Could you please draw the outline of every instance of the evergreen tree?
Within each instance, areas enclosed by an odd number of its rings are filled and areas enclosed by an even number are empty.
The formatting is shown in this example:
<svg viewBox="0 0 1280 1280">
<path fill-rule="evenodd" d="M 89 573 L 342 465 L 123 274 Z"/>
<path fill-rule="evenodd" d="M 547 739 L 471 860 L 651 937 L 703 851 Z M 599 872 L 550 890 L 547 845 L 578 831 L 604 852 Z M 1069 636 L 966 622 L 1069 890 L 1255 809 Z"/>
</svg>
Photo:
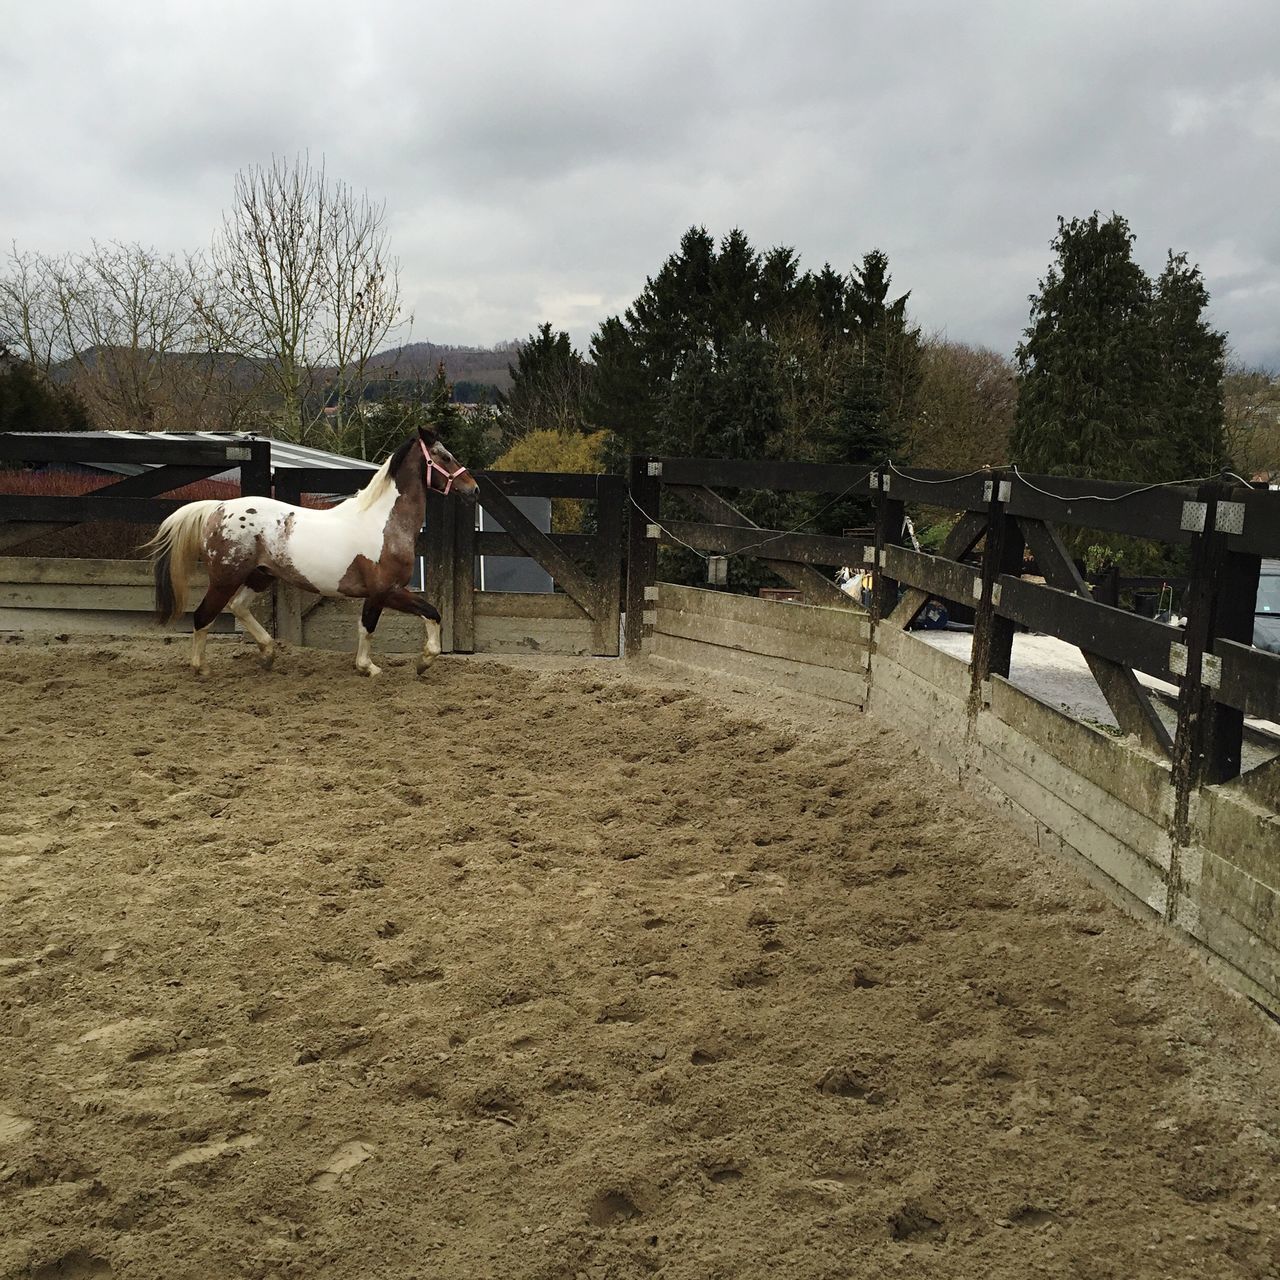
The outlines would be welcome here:
<svg viewBox="0 0 1280 1280">
<path fill-rule="evenodd" d="M 453 455 L 470 469 L 481 469 L 489 465 L 500 450 L 495 416 L 481 408 L 464 412 L 455 400 L 453 384 L 448 380 L 444 361 L 439 361 L 422 416 L 426 424 L 433 429 Z"/>
<path fill-rule="evenodd" d="M 590 370 L 579 353 L 573 348 L 567 332 L 553 332 L 550 322 L 546 322 L 518 349 L 517 364 L 508 366 L 511 377 L 511 390 L 498 396 L 498 411 L 504 449 L 532 430 L 589 431 Z"/>
<path fill-rule="evenodd" d="M 1153 322 L 1159 359 L 1158 411 L 1167 460 L 1160 474 L 1175 478 L 1212 475 L 1227 465 L 1223 395 L 1226 337 L 1210 328 L 1204 314 L 1209 298 L 1199 268 L 1188 263 L 1186 253 L 1170 254 L 1165 268 L 1155 286 Z"/>
<path fill-rule="evenodd" d="M 1031 299 L 1030 324 L 1016 352 L 1020 378 L 1016 420 L 1010 443 L 1014 460 L 1028 471 L 1125 479 L 1154 478 L 1168 470 L 1160 467 L 1159 394 L 1159 359 L 1152 317 L 1152 293 L 1149 279 L 1132 257 L 1133 235 L 1124 217 L 1114 214 L 1104 222 L 1096 211 L 1089 219 L 1059 220 L 1059 232 L 1052 243 L 1057 259 Z"/>
<path fill-rule="evenodd" d="M 7 349 L 0 345 L 0 430 L 40 432 L 91 430 L 92 426 L 87 409 L 75 393 L 42 377 L 33 364 L 10 354 Z"/>
</svg>

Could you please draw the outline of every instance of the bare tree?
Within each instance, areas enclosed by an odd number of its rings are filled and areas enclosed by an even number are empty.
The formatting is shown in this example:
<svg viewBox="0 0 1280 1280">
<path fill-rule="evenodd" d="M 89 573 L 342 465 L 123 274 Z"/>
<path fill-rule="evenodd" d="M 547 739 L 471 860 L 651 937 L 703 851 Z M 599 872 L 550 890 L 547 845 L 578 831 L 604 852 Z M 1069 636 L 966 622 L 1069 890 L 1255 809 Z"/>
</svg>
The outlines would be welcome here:
<svg viewBox="0 0 1280 1280">
<path fill-rule="evenodd" d="M 181 429 L 202 404 L 208 393 L 208 364 L 199 359 L 200 333 L 195 304 L 203 267 L 198 255 L 163 255 L 137 244 L 95 242 L 89 252 L 48 262 L 56 286 L 61 345 L 70 364 L 72 382 L 98 422 L 111 429 Z"/>
<path fill-rule="evenodd" d="M 1017 385 L 1011 361 L 988 348 L 976 347 L 934 336 L 925 342 L 922 354 L 921 380 L 906 446 L 909 458 L 918 465 L 946 469 L 967 469 L 1006 462 L 1017 399 Z"/>
<path fill-rule="evenodd" d="M 1223 382 L 1224 423 L 1227 454 L 1247 478 L 1280 476 L 1280 380 L 1266 370 L 1234 362 L 1228 366 Z"/>
<path fill-rule="evenodd" d="M 362 391 L 366 363 L 399 319 L 398 263 L 389 258 L 384 208 L 342 183 L 329 182 L 323 164 L 313 169 L 308 156 L 274 159 L 269 167 L 252 166 L 236 175 L 234 201 L 213 244 L 215 279 L 226 301 L 224 343 L 241 355 L 261 362 L 280 402 L 284 432 L 303 442 L 319 432 L 317 393 L 328 370 L 336 370 L 339 409 Z"/>
<path fill-rule="evenodd" d="M 41 376 L 46 376 L 63 353 L 60 344 L 62 328 L 58 303 L 58 291 L 51 260 L 39 254 L 19 251 L 17 244 L 12 242 L 6 271 L 0 278 L 0 342 L 26 360 Z"/>
<path fill-rule="evenodd" d="M 332 190 L 323 239 L 326 280 L 326 317 L 330 330 L 337 423 L 340 432 L 352 401 L 360 401 L 367 387 L 367 364 L 399 319 L 399 266 L 388 254 L 388 236 L 385 224 L 385 203 L 376 204 L 339 181 Z M 365 415 L 361 412 L 361 456 L 367 456 L 367 440 L 364 433 Z"/>
</svg>

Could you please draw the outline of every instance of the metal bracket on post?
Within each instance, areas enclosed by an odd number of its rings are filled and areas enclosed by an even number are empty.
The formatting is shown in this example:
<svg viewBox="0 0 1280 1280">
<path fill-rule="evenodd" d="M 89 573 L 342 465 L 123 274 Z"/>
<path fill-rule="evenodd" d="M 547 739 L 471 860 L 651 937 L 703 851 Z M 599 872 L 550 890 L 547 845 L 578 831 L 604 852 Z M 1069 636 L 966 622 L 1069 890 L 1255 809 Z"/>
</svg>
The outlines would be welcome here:
<svg viewBox="0 0 1280 1280">
<path fill-rule="evenodd" d="M 663 465 L 661 461 L 649 461 L 647 464 L 647 474 L 651 477 L 661 477 L 663 473 Z"/>
<path fill-rule="evenodd" d="M 644 598 L 645 602 L 656 602 L 659 597 L 659 588 L 655 585 L 644 586 Z"/>
<path fill-rule="evenodd" d="M 1011 482 L 1006 480 L 998 481 L 998 489 L 995 482 L 990 481 L 984 482 L 983 500 L 988 503 L 994 500 L 1007 503 L 1011 497 Z"/>
<path fill-rule="evenodd" d="M 661 535 L 661 525 L 651 523 L 646 525 L 646 538 L 656 540 L 660 539 Z"/>
<path fill-rule="evenodd" d="M 1183 501 L 1180 526 L 1182 530 L 1200 533 L 1204 533 L 1207 514 L 1207 503 L 1202 501 Z"/>
<path fill-rule="evenodd" d="M 1241 534 L 1244 530 L 1245 504 L 1237 502 L 1227 502 L 1221 501 L 1217 504 L 1215 516 L 1215 531 L 1230 534 Z"/>
<path fill-rule="evenodd" d="M 869 486 L 872 491 L 880 491 L 880 477 L 879 473 L 873 471 L 869 477 Z"/>
<path fill-rule="evenodd" d="M 975 576 L 973 580 L 972 591 L 972 595 L 974 599 L 979 601 L 983 599 L 983 584 L 981 576 Z"/>
<path fill-rule="evenodd" d="M 1201 660 L 1200 683 L 1207 688 L 1219 688 L 1221 684 L 1222 670 L 1222 661 L 1219 656 L 1212 654 L 1203 654 Z M 1188 650 L 1186 645 L 1174 641 L 1170 646 L 1168 667 L 1173 674 L 1186 677 L 1188 670 Z"/>
</svg>

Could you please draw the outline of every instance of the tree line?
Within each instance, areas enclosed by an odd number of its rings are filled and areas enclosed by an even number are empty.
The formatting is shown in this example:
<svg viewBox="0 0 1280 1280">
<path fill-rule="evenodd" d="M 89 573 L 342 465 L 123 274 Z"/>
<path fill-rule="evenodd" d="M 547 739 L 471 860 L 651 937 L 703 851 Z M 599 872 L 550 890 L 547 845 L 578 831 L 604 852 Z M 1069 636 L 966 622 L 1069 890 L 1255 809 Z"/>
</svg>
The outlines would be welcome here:
<svg viewBox="0 0 1280 1280">
<path fill-rule="evenodd" d="M 164 255 L 135 244 L 94 244 L 85 252 L 55 256 L 13 251 L 0 279 L 0 424 L 142 429 L 252 429 L 373 459 L 409 427 L 429 421 L 452 432 L 475 466 L 490 464 L 516 446 L 552 467 L 575 435 L 598 441 L 599 466 L 639 452 L 851 462 L 899 461 L 954 470 L 1015 462 L 1031 471 L 1160 480 L 1211 474 L 1229 465 L 1252 472 L 1280 468 L 1277 380 L 1266 371 L 1226 366 L 1226 338 L 1208 323 L 1206 284 L 1185 253 L 1170 252 L 1161 275 L 1152 280 L 1134 259 L 1134 234 L 1120 215 L 1061 220 L 1015 358 L 919 330 L 882 251 L 871 248 L 847 269 L 804 270 L 792 247 L 757 248 L 736 228 L 717 241 L 704 227 L 691 227 L 623 312 L 602 319 L 583 354 L 548 321 L 513 349 L 509 388 L 481 410 L 456 408 L 457 399 L 489 399 L 483 386 L 450 387 L 443 366 L 400 376 L 382 349 L 405 318 L 384 207 L 301 157 L 243 169 L 207 252 Z M 815 515 L 816 526 L 831 529 L 861 522 L 865 505 L 848 501 Z"/>
</svg>

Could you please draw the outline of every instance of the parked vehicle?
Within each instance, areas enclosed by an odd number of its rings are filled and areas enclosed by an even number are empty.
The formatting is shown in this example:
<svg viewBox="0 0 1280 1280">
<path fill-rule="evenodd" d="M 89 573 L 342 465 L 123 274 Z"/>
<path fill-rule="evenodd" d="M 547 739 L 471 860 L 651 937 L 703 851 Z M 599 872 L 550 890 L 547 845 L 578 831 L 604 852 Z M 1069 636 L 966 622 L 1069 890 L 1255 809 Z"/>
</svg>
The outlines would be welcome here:
<svg viewBox="0 0 1280 1280">
<path fill-rule="evenodd" d="M 1253 640 L 1254 646 L 1267 651 L 1280 654 L 1280 559 L 1263 559 L 1261 567 L 1261 573 L 1256 601 Z"/>
</svg>

